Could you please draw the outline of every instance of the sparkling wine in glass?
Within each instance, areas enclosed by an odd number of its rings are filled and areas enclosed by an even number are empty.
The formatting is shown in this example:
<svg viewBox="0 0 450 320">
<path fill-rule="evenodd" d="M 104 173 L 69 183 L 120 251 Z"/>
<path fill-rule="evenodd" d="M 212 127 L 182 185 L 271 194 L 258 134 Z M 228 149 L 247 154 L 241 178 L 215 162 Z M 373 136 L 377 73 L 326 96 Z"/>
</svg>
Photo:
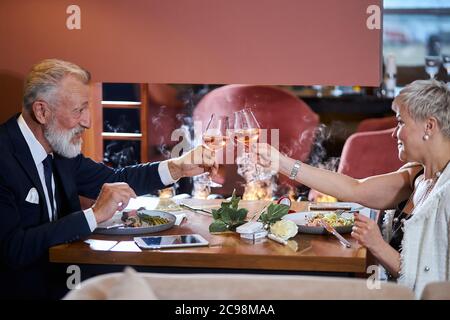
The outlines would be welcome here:
<svg viewBox="0 0 450 320">
<path fill-rule="evenodd" d="M 202 142 L 205 147 L 211 150 L 217 151 L 225 147 L 229 139 L 228 133 L 229 125 L 229 121 L 227 116 L 217 116 L 214 114 L 212 114 L 204 132 L 202 136 Z M 207 174 L 209 178 L 208 185 L 211 187 L 221 187 L 223 185 L 213 182 L 208 172 Z"/>
<path fill-rule="evenodd" d="M 253 173 L 248 175 L 251 180 L 256 180 L 260 179 L 258 167 L 256 160 L 252 159 L 250 153 L 252 144 L 256 143 L 260 135 L 260 126 L 253 113 L 250 109 L 244 109 L 234 113 L 234 117 L 233 140 L 236 145 L 243 144 L 245 152 L 242 156 L 243 163 L 247 163 L 247 168 L 254 168 L 249 172 L 253 171 Z"/>
<path fill-rule="evenodd" d="M 236 131 L 235 133 L 235 137 L 236 141 L 242 143 L 248 148 L 250 147 L 251 143 L 255 143 L 258 140 L 259 136 L 259 129 L 257 128 L 253 128 L 251 129 L 241 129 Z"/>
<path fill-rule="evenodd" d="M 202 140 L 203 138 L 203 144 L 208 148 L 215 151 L 219 150 L 225 147 L 229 139 L 229 137 L 228 136 L 214 135 L 204 134 Z"/>
<path fill-rule="evenodd" d="M 239 142 L 244 144 L 246 148 L 246 151 L 249 150 L 251 144 L 256 142 L 258 140 L 260 132 L 260 128 L 259 124 L 254 115 L 250 109 L 245 109 L 235 112 L 234 117 L 235 115 L 234 130 L 234 136 L 235 142 Z"/>
</svg>

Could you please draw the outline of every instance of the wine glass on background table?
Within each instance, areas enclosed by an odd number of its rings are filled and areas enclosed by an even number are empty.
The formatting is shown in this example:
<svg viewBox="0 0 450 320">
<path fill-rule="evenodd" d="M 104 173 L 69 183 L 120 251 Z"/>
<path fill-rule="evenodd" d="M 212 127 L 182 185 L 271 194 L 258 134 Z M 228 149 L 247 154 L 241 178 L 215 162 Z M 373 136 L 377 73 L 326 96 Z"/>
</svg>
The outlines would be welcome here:
<svg viewBox="0 0 450 320">
<path fill-rule="evenodd" d="M 430 79 L 435 79 L 435 78 L 439 71 L 440 63 L 440 57 L 436 56 L 429 56 L 425 57 L 425 70 L 428 75 L 429 75 Z"/>
<path fill-rule="evenodd" d="M 205 147 L 209 149 L 214 151 L 218 151 L 224 148 L 229 140 L 228 132 L 229 128 L 229 118 L 226 116 L 217 116 L 214 114 L 212 114 L 207 125 L 205 130 L 202 136 L 202 142 Z M 210 173 L 206 173 L 208 176 L 208 185 L 211 187 L 222 187 L 222 185 L 215 182 L 211 179 Z"/>
<path fill-rule="evenodd" d="M 450 88 L 450 54 L 443 54 L 442 57 L 443 66 L 446 70 L 447 74 L 447 84 Z"/>
</svg>

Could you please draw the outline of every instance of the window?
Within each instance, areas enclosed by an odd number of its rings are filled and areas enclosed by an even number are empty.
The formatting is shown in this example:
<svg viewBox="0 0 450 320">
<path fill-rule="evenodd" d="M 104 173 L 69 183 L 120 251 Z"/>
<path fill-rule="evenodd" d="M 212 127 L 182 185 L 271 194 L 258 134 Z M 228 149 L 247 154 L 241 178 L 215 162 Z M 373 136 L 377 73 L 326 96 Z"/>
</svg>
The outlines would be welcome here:
<svg viewBox="0 0 450 320">
<path fill-rule="evenodd" d="M 384 0 L 384 7 L 383 55 L 393 54 L 396 59 L 397 65 L 407 67 L 424 66 L 425 56 L 440 56 L 443 54 L 450 54 L 450 0 Z"/>
<path fill-rule="evenodd" d="M 450 8 L 450 0 L 384 0 L 384 9 L 416 9 L 420 8 L 429 9 L 433 9 Z"/>
</svg>

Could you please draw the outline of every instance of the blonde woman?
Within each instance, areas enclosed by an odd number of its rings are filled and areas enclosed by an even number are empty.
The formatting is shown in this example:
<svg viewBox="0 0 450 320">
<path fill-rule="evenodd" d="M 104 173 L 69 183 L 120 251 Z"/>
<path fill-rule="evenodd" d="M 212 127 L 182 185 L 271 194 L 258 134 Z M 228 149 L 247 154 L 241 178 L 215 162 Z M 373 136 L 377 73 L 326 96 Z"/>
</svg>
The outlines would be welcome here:
<svg viewBox="0 0 450 320">
<path fill-rule="evenodd" d="M 261 163 L 269 163 L 281 173 L 297 181 L 321 192 L 335 197 L 343 201 L 357 202 L 370 208 L 383 209 L 393 209 L 384 218 L 383 235 L 376 222 L 361 215 L 356 215 L 352 235 L 360 243 L 368 248 L 392 278 L 414 290 L 419 297 L 425 285 L 430 282 L 450 280 L 449 230 L 450 226 L 450 132 L 450 91 L 446 84 L 435 80 L 417 80 L 404 88 L 393 102 L 392 108 L 396 113 L 398 124 L 393 136 L 398 142 L 399 159 L 408 163 L 396 172 L 360 179 L 356 179 L 337 173 L 313 167 L 279 153 L 276 149 L 266 144 L 258 144 Z"/>
</svg>

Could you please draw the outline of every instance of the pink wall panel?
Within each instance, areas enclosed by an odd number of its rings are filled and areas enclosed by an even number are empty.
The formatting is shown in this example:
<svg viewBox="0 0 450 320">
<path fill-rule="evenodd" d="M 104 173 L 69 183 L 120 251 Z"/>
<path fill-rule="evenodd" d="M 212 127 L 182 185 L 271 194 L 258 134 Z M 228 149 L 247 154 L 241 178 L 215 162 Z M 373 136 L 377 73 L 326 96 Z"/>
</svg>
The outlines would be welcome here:
<svg viewBox="0 0 450 320">
<path fill-rule="evenodd" d="M 369 5 L 383 5 L 381 0 L 140 0 L 0 0 L 0 35 L 1 39 L 0 64 L 0 74 L 23 76 L 32 64 L 46 57 L 56 57 L 72 61 L 89 69 L 97 81 L 112 82 L 194 83 L 218 83 L 355 85 L 378 86 L 381 80 L 381 29 L 369 30 L 365 24 L 369 15 L 366 11 Z M 81 9 L 81 30 L 68 30 L 66 26 L 66 7 L 76 3 Z"/>
</svg>

